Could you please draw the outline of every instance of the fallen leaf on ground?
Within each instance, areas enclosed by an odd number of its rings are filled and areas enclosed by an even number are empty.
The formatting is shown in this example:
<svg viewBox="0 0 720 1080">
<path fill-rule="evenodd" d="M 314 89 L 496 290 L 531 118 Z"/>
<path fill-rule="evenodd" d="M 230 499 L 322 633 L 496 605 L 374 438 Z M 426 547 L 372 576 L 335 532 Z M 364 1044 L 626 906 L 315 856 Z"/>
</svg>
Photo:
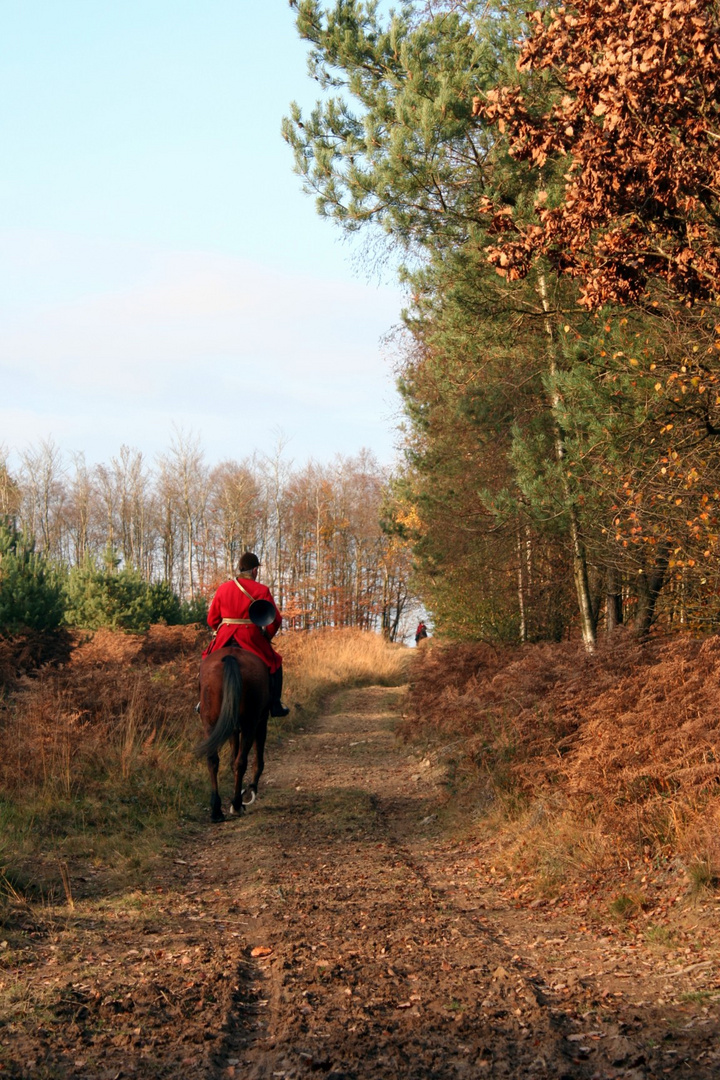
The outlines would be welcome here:
<svg viewBox="0 0 720 1080">
<path fill-rule="evenodd" d="M 251 953 L 251 957 L 255 958 L 268 956 L 272 954 L 273 950 L 271 947 L 265 946 L 257 946 L 252 949 Z"/>
</svg>

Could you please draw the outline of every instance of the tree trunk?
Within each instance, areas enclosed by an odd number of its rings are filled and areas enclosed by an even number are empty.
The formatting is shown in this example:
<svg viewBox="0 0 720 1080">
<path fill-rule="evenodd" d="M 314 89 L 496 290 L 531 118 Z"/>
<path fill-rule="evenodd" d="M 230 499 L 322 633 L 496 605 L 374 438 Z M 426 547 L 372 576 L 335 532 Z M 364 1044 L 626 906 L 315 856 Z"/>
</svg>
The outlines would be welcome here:
<svg viewBox="0 0 720 1080">
<path fill-rule="evenodd" d="M 518 525 L 517 538 L 517 553 L 518 557 L 517 572 L 518 603 L 519 611 L 519 634 L 520 642 L 523 643 L 527 641 L 526 604 L 525 603 L 525 586 L 523 568 L 524 556 L 522 536 L 520 527 Z"/>
<path fill-rule="evenodd" d="M 618 627 L 622 625 L 623 621 L 622 592 L 617 568 L 610 566 L 607 571 L 606 582 L 606 633 L 610 637 Z"/>
<path fill-rule="evenodd" d="M 664 584 L 669 562 L 670 546 L 663 543 L 658 550 L 658 556 L 655 567 L 648 573 L 643 572 L 638 575 L 638 603 L 633 626 L 634 632 L 641 637 L 647 634 L 654 619 L 657 600 Z"/>
<path fill-rule="evenodd" d="M 582 537 L 579 518 L 565 467 L 566 452 L 564 432 L 558 418 L 560 397 L 555 387 L 555 379 L 557 372 L 555 341 L 550 315 L 545 276 L 541 273 L 538 279 L 540 296 L 545 317 L 544 321 L 548 342 L 548 355 L 551 380 L 551 403 L 555 432 L 555 450 L 568 511 L 573 568 L 573 574 L 578 602 L 582 640 L 587 652 L 594 653 L 596 646 L 596 624 L 590 592 L 586 554 Z"/>
<path fill-rule="evenodd" d="M 585 648 L 588 653 L 594 653 L 596 646 L 596 625 L 590 593 L 585 550 L 580 532 L 579 521 L 575 508 L 572 504 L 570 510 L 570 532 L 573 556 L 573 574 L 578 600 L 582 637 Z"/>
</svg>

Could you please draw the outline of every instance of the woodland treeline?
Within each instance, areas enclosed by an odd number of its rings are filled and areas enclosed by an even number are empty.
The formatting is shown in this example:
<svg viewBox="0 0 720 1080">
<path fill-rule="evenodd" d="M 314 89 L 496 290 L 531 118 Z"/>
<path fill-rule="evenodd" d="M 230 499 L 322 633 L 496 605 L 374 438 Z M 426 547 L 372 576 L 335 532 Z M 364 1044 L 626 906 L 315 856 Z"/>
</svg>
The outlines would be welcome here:
<svg viewBox="0 0 720 1080">
<path fill-rule="evenodd" d="M 6 534 L 0 549 L 31 561 L 30 547 L 69 576 L 76 612 L 93 572 L 110 592 L 124 574 L 154 585 L 157 603 L 193 605 L 230 571 L 241 548 L 254 547 L 263 559 L 263 574 L 295 626 L 364 625 L 394 634 L 412 588 L 443 633 L 503 641 L 545 640 L 580 634 L 589 652 L 604 633 L 718 629 L 720 622 L 720 12 L 713 0 L 577 0 L 556 9 L 522 0 L 415 0 L 388 14 L 373 0 L 292 0 L 298 31 L 309 47 L 309 67 L 321 98 L 307 115 L 294 105 L 282 128 L 300 174 L 321 213 L 341 229 L 366 236 L 368 260 L 399 260 L 408 298 L 399 343 L 399 383 L 405 406 L 405 447 L 401 468 L 390 478 L 366 456 L 325 467 L 290 468 L 279 457 L 208 466 L 193 440 L 181 440 L 151 468 L 136 451 L 124 449 L 107 467 L 60 463 L 51 444 L 28 452 L 4 484 L 4 514 L 24 540 Z"/>
<path fill-rule="evenodd" d="M 112 625 L 135 630 L 161 618 L 171 622 L 203 620 L 208 601 L 218 584 L 237 571 L 240 554 L 250 548 L 261 559 L 261 580 L 268 584 L 284 614 L 285 625 L 299 629 L 344 625 L 380 630 L 394 640 L 408 602 L 409 561 L 404 544 L 381 530 L 380 521 L 388 487 L 388 474 L 368 452 L 322 465 L 311 462 L 299 468 L 286 460 L 280 447 L 274 455 L 209 465 L 198 439 L 179 432 L 167 452 L 151 463 L 139 451 L 125 446 L 107 463 L 89 466 L 81 454 L 67 461 L 52 440 L 20 451 L 15 469 L 0 462 L 0 626 L 11 630 L 61 621 L 82 626 Z M 34 576 L 42 581 L 36 590 L 26 584 Z"/>
<path fill-rule="evenodd" d="M 394 483 L 389 528 L 413 547 L 416 587 L 439 627 L 450 633 L 504 640 L 551 639 L 579 632 L 591 652 L 600 633 L 668 629 L 715 630 L 719 625 L 720 375 L 720 14 L 712 0 L 576 1 L 557 8 L 508 0 L 437 0 L 401 4 L 390 17 L 374 2 L 301 0 L 292 4 L 321 98 L 308 114 L 294 104 L 283 128 L 299 173 L 322 214 L 346 232 L 365 231 L 369 259 L 382 246 L 404 263 L 401 275 L 408 289 L 399 379 L 407 414 L 405 463 Z"/>
</svg>

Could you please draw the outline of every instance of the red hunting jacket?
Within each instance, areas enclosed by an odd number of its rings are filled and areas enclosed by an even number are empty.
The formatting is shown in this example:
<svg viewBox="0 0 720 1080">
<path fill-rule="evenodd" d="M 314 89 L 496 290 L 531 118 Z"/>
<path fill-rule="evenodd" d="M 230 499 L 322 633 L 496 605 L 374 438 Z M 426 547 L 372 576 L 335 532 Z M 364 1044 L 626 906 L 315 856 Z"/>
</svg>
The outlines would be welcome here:
<svg viewBox="0 0 720 1080">
<path fill-rule="evenodd" d="M 282 663 L 282 658 L 273 648 L 270 642 L 280 627 L 282 618 L 275 604 L 276 616 L 272 623 L 262 629 L 249 622 L 249 609 L 253 600 L 260 599 L 275 603 L 269 589 L 264 585 L 250 578 L 238 577 L 225 582 L 217 589 L 210 606 L 207 619 L 208 625 L 218 633 L 203 655 L 230 645 L 236 645 L 258 656 L 267 666 L 270 673 L 276 672 Z M 227 620 L 248 620 L 243 623 L 223 623 Z M 246 596 L 239 586 L 251 596 Z"/>
</svg>

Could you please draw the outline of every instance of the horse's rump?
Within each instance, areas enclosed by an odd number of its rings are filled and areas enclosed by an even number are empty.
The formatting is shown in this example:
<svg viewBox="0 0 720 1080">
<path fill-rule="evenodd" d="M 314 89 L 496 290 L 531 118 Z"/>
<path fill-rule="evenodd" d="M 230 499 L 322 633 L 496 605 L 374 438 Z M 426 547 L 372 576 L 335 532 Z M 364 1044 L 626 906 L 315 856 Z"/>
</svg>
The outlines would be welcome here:
<svg viewBox="0 0 720 1080">
<path fill-rule="evenodd" d="M 198 749 L 198 754 L 202 756 L 216 751 L 233 733 L 247 726 L 248 734 L 269 709 L 269 693 L 267 669 L 264 663 L 253 654 L 235 647 L 227 647 L 210 654 L 200 662 L 200 715 L 208 737 Z"/>
</svg>

